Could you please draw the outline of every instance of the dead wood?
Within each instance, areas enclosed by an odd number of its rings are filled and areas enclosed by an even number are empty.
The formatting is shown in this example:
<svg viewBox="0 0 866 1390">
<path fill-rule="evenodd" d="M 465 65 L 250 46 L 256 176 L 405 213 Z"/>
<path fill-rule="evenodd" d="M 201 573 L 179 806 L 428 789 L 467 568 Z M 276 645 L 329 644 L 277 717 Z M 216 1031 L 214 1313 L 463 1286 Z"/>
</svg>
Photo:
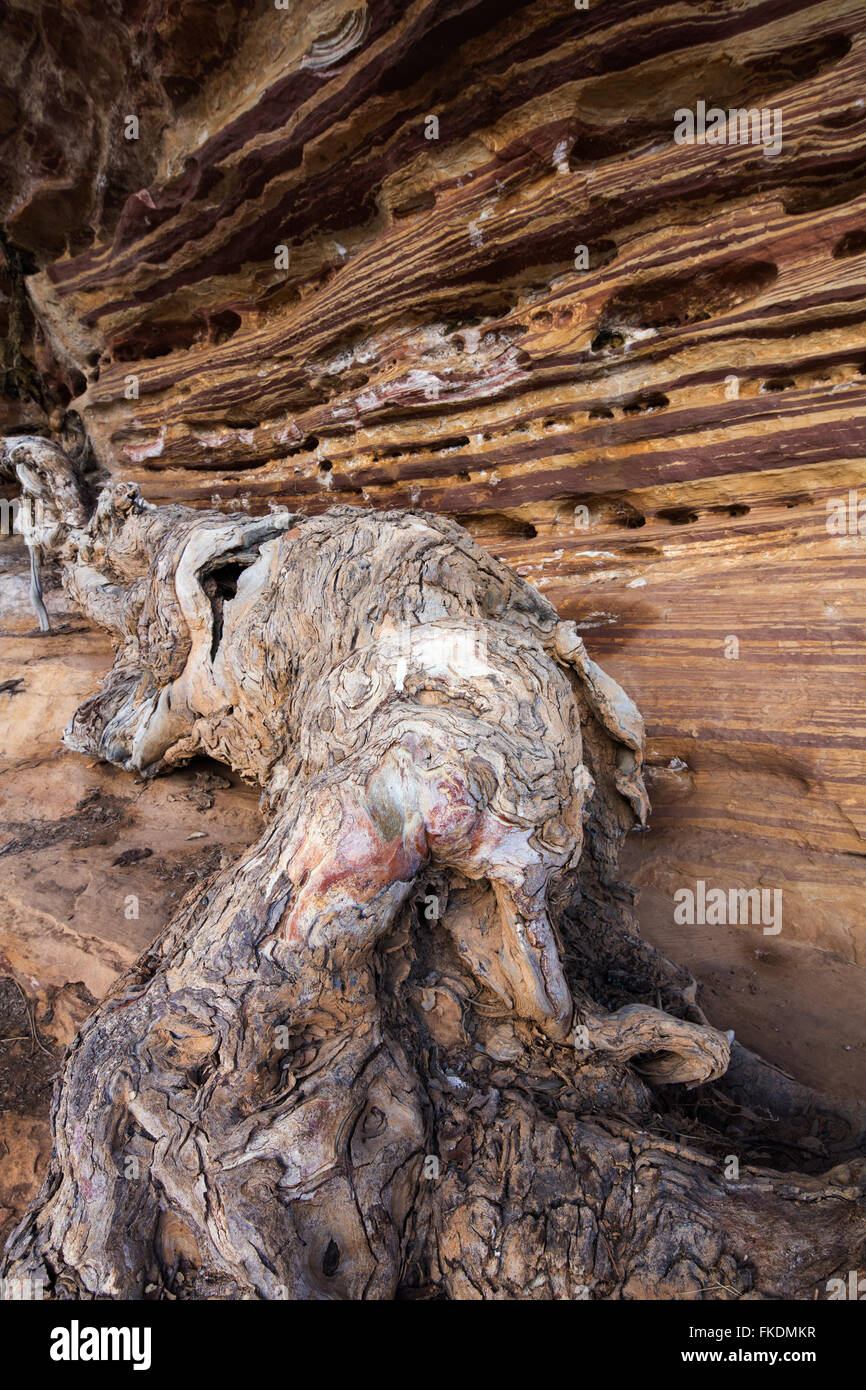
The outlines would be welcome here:
<svg viewBox="0 0 866 1390">
<path fill-rule="evenodd" d="M 150 778 L 204 752 L 263 787 L 264 833 L 236 865 L 195 889 L 156 942 L 91 1015 L 68 1052 L 54 1110 L 54 1151 L 43 1191 L 8 1244 L 4 1273 L 43 1278 L 55 1297 L 490 1298 L 808 1297 L 839 1269 L 848 1270 L 864 1237 L 862 1165 L 853 1159 L 820 1176 L 743 1163 L 736 1178 L 726 1173 L 724 1139 L 677 1098 L 683 1083 L 709 1095 L 729 1064 L 730 1038 L 707 1025 L 678 974 L 647 951 L 615 1008 L 593 993 L 614 955 L 640 957 L 626 892 L 614 877 L 619 839 L 646 816 L 642 719 L 629 697 L 590 660 L 578 635 L 535 591 L 441 516 L 337 507 L 316 518 L 277 512 L 261 517 L 148 506 L 131 485 L 114 484 L 90 511 L 69 463 L 47 440 L 6 441 L 6 459 L 47 507 L 32 541 L 61 562 L 69 595 L 115 638 L 116 662 L 99 690 L 78 710 L 64 738 L 70 747 Z"/>
</svg>

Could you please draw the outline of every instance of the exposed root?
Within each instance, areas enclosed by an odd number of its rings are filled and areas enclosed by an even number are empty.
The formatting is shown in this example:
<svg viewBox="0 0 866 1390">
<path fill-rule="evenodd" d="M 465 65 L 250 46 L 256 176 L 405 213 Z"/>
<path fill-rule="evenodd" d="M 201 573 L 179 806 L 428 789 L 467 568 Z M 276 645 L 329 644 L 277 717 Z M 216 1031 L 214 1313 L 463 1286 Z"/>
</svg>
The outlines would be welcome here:
<svg viewBox="0 0 866 1390">
<path fill-rule="evenodd" d="M 807 1295 L 864 1237 L 860 1175 L 793 1182 L 748 1169 L 735 1189 L 699 1151 L 649 1133 L 655 1083 L 701 1085 L 726 1071 L 730 1042 L 714 1028 L 639 1004 L 598 1012 L 565 967 L 586 946 L 566 909 L 575 891 L 599 941 L 619 916 L 609 879 L 620 833 L 648 810 L 641 774 L 644 726 L 631 700 L 587 656 L 575 631 L 529 586 L 477 547 L 457 525 L 422 513 L 333 510 L 319 517 L 230 515 L 149 506 L 125 483 L 105 491 L 89 517 L 71 465 L 46 441 L 6 441 L 4 457 L 49 508 L 31 538 L 61 561 L 69 595 L 115 639 L 116 661 L 100 690 L 78 710 L 65 737 L 70 747 L 149 777 L 206 752 L 262 785 L 268 827 L 239 863 L 193 893 L 156 943 L 88 1020 L 69 1052 L 54 1113 L 54 1152 L 44 1189 L 9 1244 L 5 1271 L 44 1278 L 56 1296 L 140 1297 L 151 1288 L 189 1297 L 393 1298 L 406 1285 L 459 1297 L 702 1296 Z"/>
</svg>

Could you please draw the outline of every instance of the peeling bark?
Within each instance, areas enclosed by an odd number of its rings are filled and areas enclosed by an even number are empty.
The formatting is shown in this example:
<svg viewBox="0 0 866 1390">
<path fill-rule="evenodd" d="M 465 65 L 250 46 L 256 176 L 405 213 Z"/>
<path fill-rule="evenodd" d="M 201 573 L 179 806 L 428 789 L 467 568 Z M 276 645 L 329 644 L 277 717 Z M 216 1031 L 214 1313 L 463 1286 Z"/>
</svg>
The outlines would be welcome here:
<svg viewBox="0 0 866 1390">
<path fill-rule="evenodd" d="M 54 1151 L 44 1189 L 8 1244 L 4 1273 L 43 1278 L 56 1297 L 476 1298 L 804 1296 L 851 1260 L 864 1238 L 864 1165 L 853 1160 L 817 1177 L 743 1166 L 736 1179 L 723 1176 L 717 1133 L 706 1150 L 672 1132 L 683 1115 L 670 1085 L 710 1086 L 727 1070 L 730 1046 L 660 966 L 668 1010 L 639 999 L 608 1011 L 592 995 L 592 980 L 634 932 L 614 871 L 617 842 L 648 810 L 641 772 L 644 725 L 630 698 L 590 660 L 573 625 L 455 524 L 427 513 L 336 508 L 315 518 L 276 512 L 261 518 L 147 505 L 129 483 L 104 490 L 91 514 L 73 468 L 55 446 L 36 440 L 6 440 L 2 461 L 46 503 L 37 540 L 62 563 L 67 592 L 116 642 L 115 666 L 65 731 L 68 747 L 150 778 L 204 752 L 262 786 L 267 827 L 241 861 L 192 893 L 160 937 L 87 1020 L 68 1053 L 53 1113 Z"/>
</svg>

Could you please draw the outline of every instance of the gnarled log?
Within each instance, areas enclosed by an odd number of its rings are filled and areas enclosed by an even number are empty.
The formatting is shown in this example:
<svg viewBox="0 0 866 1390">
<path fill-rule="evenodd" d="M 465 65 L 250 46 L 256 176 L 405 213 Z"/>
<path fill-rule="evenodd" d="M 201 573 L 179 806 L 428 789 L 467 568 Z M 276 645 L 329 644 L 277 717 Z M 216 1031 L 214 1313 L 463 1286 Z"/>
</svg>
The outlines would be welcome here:
<svg viewBox="0 0 866 1390">
<path fill-rule="evenodd" d="M 336 508 L 314 519 L 277 512 L 261 517 L 148 506 L 130 485 L 114 484 L 87 517 L 82 491 L 44 488 L 55 511 L 46 532 L 72 597 L 115 637 L 116 661 L 100 690 L 79 709 L 64 737 L 71 747 L 149 778 L 204 752 L 262 785 L 266 829 L 240 862 L 193 892 L 160 937 L 89 1018 L 68 1053 L 54 1111 L 54 1153 L 43 1191 L 7 1246 L 6 1273 L 43 1279 L 56 1297 L 194 1297 L 391 1298 L 408 1291 L 461 1298 L 806 1295 L 849 1261 L 864 1236 L 862 1166 L 852 1161 L 819 1178 L 751 1167 L 724 1177 L 715 1134 L 704 1148 L 677 1135 L 670 1083 L 707 1084 L 726 1072 L 730 1044 L 662 973 L 672 1012 L 635 999 L 609 1012 L 594 998 L 583 952 L 598 962 L 632 931 L 613 867 L 620 836 L 646 816 L 642 720 L 628 696 L 590 660 L 574 627 L 455 524 L 429 514 Z M 40 477 L 69 468 L 54 446 L 26 441 Z"/>
</svg>

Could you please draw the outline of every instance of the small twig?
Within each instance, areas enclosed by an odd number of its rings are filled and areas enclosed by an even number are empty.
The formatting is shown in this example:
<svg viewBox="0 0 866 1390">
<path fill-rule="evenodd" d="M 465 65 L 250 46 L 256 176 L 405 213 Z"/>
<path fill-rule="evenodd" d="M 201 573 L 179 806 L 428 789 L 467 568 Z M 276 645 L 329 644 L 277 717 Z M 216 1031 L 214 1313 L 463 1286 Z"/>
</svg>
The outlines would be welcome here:
<svg viewBox="0 0 866 1390">
<path fill-rule="evenodd" d="M 621 1281 L 621 1277 L 605 1234 L 603 1230 L 599 1226 L 599 1233 L 600 1233 L 618 1281 Z"/>
<path fill-rule="evenodd" d="M 53 1052 L 43 1044 L 39 1038 L 32 1009 L 29 1001 L 20 983 L 15 976 L 8 976 L 16 986 L 22 998 L 30 1030 L 32 1044 L 37 1046 L 53 1061 L 57 1061 Z M 33 1046 L 31 1046 L 31 1056 L 33 1051 Z"/>
<path fill-rule="evenodd" d="M 741 1292 L 731 1287 L 720 1282 L 705 1287 L 692 1290 L 684 1291 L 684 1295 L 687 1296 L 717 1289 L 724 1289 L 730 1292 L 739 1298 Z"/>
</svg>

